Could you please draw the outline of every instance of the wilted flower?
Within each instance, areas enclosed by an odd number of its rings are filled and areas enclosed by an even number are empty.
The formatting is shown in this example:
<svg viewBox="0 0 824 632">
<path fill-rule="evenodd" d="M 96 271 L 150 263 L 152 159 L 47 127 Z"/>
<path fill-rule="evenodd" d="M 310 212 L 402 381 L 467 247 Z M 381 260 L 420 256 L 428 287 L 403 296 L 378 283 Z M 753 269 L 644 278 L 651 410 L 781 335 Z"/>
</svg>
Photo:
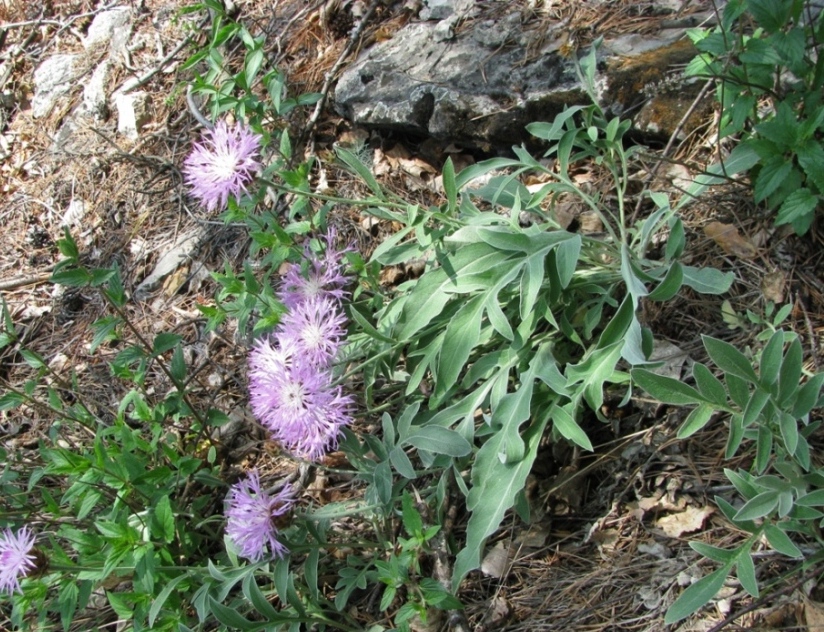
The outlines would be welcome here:
<svg viewBox="0 0 824 632">
<path fill-rule="evenodd" d="M 225 513 L 227 518 L 226 532 L 237 548 L 240 555 L 255 562 L 259 561 L 268 555 L 281 559 L 289 550 L 277 539 L 278 532 L 277 519 L 290 511 L 295 501 L 291 488 L 285 485 L 274 497 L 261 488 L 258 473 L 252 470 L 246 478 L 232 486 L 228 501 L 229 505 Z"/>
<path fill-rule="evenodd" d="M 230 195 L 239 201 L 242 192 L 246 191 L 246 186 L 262 168 L 258 155 L 261 137 L 244 126 L 237 124 L 231 130 L 224 121 L 219 121 L 212 130 L 205 130 L 202 143 L 196 143 L 184 164 L 183 172 L 191 193 L 207 210 L 212 211 L 226 206 Z"/>
<path fill-rule="evenodd" d="M 26 576 L 35 566 L 35 557 L 31 552 L 36 538 L 25 525 L 15 534 L 7 527 L 0 535 L 0 592 L 5 592 L 10 595 L 16 591 L 20 591 L 20 579 Z"/>
</svg>

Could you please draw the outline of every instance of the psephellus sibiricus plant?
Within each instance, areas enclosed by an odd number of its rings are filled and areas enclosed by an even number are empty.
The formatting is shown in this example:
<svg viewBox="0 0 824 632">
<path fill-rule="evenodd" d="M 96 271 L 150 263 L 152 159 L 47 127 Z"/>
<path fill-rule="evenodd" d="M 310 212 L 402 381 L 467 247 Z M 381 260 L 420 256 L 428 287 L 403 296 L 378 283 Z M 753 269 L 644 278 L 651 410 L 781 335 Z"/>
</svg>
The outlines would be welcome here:
<svg viewBox="0 0 824 632">
<path fill-rule="evenodd" d="M 316 460 L 337 446 L 340 428 L 351 424 L 352 396 L 344 395 L 342 386 L 334 384 L 334 363 L 344 338 L 346 318 L 341 305 L 348 279 L 342 272 L 342 252 L 334 249 L 335 234 L 332 230 L 323 240 L 326 246 L 323 255 L 316 256 L 308 248 L 304 250 L 305 265 L 291 264 L 278 294 L 287 309 L 274 333 L 258 341 L 250 355 L 249 372 L 251 406 L 260 423 L 285 447 L 299 457 Z M 219 122 L 213 130 L 204 131 L 205 141 L 195 145 L 185 164 L 190 193 L 209 211 L 232 195 L 237 199 L 260 165 L 253 157 L 259 155 L 261 138 L 238 123 L 231 134 L 225 123 Z M 266 541 L 274 557 L 282 557 L 286 549 L 275 538 L 274 519 L 288 511 L 289 489 L 274 499 L 261 490 L 257 472 L 232 488 L 227 532 L 245 557 L 257 561 L 263 557 Z"/>
<path fill-rule="evenodd" d="M 258 420 L 288 449 L 304 459 L 317 460 L 327 451 L 337 446 L 340 429 L 351 424 L 352 397 L 344 394 L 342 386 L 335 384 L 334 363 L 346 333 L 344 327 L 346 320 L 340 303 L 347 280 L 339 268 L 341 255 L 333 250 L 334 232 L 325 238 L 326 252 L 322 259 L 305 252 L 308 270 L 301 275 L 301 265 L 293 264 L 286 275 L 280 295 L 287 310 L 273 335 L 258 342 L 250 355 L 249 377 L 252 408 Z"/>
<path fill-rule="evenodd" d="M 296 471 L 274 481 L 266 450 L 256 450 L 257 463 L 232 462 L 215 447 L 227 413 L 193 398 L 192 341 L 175 331 L 145 336 L 128 316 L 130 298 L 118 267 L 88 269 L 78 245 L 67 231 L 53 282 L 98 293 L 109 311 L 93 324 L 92 354 L 110 341 L 112 385 L 128 385 L 115 407 L 102 413 L 42 358 L 22 345 L 7 309 L 0 346 L 17 346 L 33 376 L 22 390 L 10 384 L 0 399 L 2 409 L 39 405 L 56 420 L 40 451 L 45 466 L 30 471 L 27 484 L 2 479 L 19 515 L 38 517 L 0 535 L 0 588 L 14 604 L 11 619 L 16 627 L 72 626 L 95 592 L 105 595 L 111 615 L 137 628 L 158 630 L 363 629 L 367 616 L 372 630 L 410 630 L 415 617 L 427 624 L 440 608 L 460 621 L 460 582 L 478 568 L 487 542 L 508 514 L 528 519 L 524 488 L 541 444 L 563 440 L 593 450 L 583 419 L 586 410 L 598 417 L 606 388 L 630 398 L 639 385 L 662 401 L 695 406 L 680 432 L 685 437 L 723 414 L 730 419 L 729 457 L 750 441 L 758 445 L 754 470 L 726 472 L 745 504 L 717 500 L 723 514 L 749 538 L 736 550 L 694 547 L 721 567 L 680 594 L 666 621 L 682 619 L 708 601 L 734 568 L 745 590 L 758 594 L 751 548 L 766 543 L 789 558 L 804 555 L 798 535 L 814 543 L 824 501 L 821 474 L 810 457 L 811 411 L 818 406 L 824 377 L 804 375 L 800 340 L 777 329 L 755 360 L 709 338 L 704 343 L 723 380 L 696 362 L 695 386 L 658 378 L 637 366 L 647 365 L 654 334 L 637 316 L 641 301 L 668 301 L 686 286 L 701 293 L 724 293 L 732 275 L 683 264 L 685 229 L 667 194 L 647 191 L 639 221 L 625 213 L 632 147 L 623 139 L 630 125 L 594 105 L 570 107 L 550 122 L 530 124 L 529 131 L 546 144 L 545 162 L 521 148 L 456 173 L 451 159 L 443 165 L 443 200 L 426 208 L 385 190 L 357 154 L 338 147 L 335 160 L 369 188 L 362 200 L 318 192 L 313 176 L 326 157 L 299 162 L 293 154 L 288 115 L 320 95 L 289 96 L 285 74 L 267 65 L 262 39 L 226 17 L 216 0 L 199 5 L 216 12 L 208 44 L 185 67 L 209 66 L 195 82 L 217 122 L 195 145 L 182 166 L 188 192 L 203 208 L 247 229 L 252 246 L 240 272 L 229 265 L 212 275 L 221 287 L 214 305 L 201 305 L 208 332 L 236 322 L 235 344 L 248 353 L 249 408 L 281 450 L 277 476 L 294 466 Z M 335 247 L 334 215 L 346 205 L 394 226 L 368 259 L 352 249 Z M 605 237 L 567 233 L 545 210 L 562 196 L 572 196 L 603 221 Z M 306 493 L 303 473 L 338 475 L 350 485 L 345 501 Z M 598 165 L 614 185 L 613 194 L 601 196 L 577 186 L 572 173 L 579 164 Z M 386 288 L 382 270 L 421 261 L 421 276 Z M 243 69 L 233 75 L 218 48 L 235 36 L 244 48 Z M 581 59 L 580 81 L 592 91 L 596 67 L 594 50 Z M 35 571 L 34 540 L 55 559 L 44 574 Z M 464 529 L 451 529 L 455 512 L 469 515 Z M 229 488 L 228 468 L 248 470 Z M 526 189 L 519 177 L 536 176 L 539 187 Z M 91 444 L 59 442 L 86 433 Z M 689 190 L 696 195 L 711 182 L 705 177 Z M 49 534 L 28 528 L 50 519 Z M 259 81 L 272 105 L 260 99 Z"/>
<path fill-rule="evenodd" d="M 196 143 L 192 151 L 184 163 L 183 172 L 190 194 L 196 199 L 210 212 L 225 208 L 230 197 L 238 201 L 249 185 L 262 168 L 259 158 L 261 135 L 254 133 L 243 124 L 237 123 L 232 127 L 222 119 L 213 128 L 205 131 L 200 143 Z"/>
</svg>

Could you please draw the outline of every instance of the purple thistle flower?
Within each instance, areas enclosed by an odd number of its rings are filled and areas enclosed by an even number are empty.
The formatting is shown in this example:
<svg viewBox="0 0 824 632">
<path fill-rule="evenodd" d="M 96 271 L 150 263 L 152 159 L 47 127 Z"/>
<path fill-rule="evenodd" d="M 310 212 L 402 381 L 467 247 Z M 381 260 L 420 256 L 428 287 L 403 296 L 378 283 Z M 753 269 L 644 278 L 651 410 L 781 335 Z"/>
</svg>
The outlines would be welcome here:
<svg viewBox="0 0 824 632">
<path fill-rule="evenodd" d="M 340 428 L 351 423 L 350 409 L 353 399 L 349 396 L 344 396 L 341 387 L 332 385 L 332 376 L 328 369 L 305 361 L 277 365 L 271 362 L 272 353 L 260 353 L 271 344 L 266 343 L 257 348 L 251 357 L 250 385 L 251 405 L 256 418 L 288 449 L 300 456 L 310 460 L 317 460 L 328 450 L 336 447 Z"/>
<path fill-rule="evenodd" d="M 184 163 L 183 173 L 191 194 L 208 210 L 213 211 L 226 206 L 230 195 L 239 202 L 241 193 L 247 191 L 246 185 L 252 181 L 261 168 L 258 154 L 262 137 L 240 124 L 236 124 L 231 130 L 224 121 L 219 121 L 212 130 L 205 130 L 201 143 L 196 143 Z"/>
<path fill-rule="evenodd" d="M 333 247 L 335 232 L 331 231 L 323 238 L 327 247 L 320 257 L 315 257 L 307 247 L 308 271 L 295 264 L 288 270 L 278 296 L 288 309 L 273 337 L 257 344 L 250 354 L 250 403 L 256 417 L 285 448 L 306 459 L 317 460 L 328 450 L 336 447 L 342 426 L 351 424 L 352 397 L 344 395 L 341 386 L 335 386 L 331 368 L 345 335 L 345 318 L 340 303 L 345 293 L 343 289 L 348 280 L 341 272 L 343 253 Z"/>
<path fill-rule="evenodd" d="M 35 537 L 25 525 L 15 535 L 7 527 L 0 535 L 0 592 L 5 592 L 10 595 L 17 591 L 21 591 L 20 579 L 26 576 L 35 566 L 35 556 L 30 553 L 35 543 Z"/>
<path fill-rule="evenodd" d="M 311 252 L 307 245 L 304 255 L 308 262 L 308 268 L 305 272 L 300 265 L 292 264 L 288 269 L 284 277 L 278 297 L 289 310 L 304 301 L 322 298 L 329 298 L 339 301 L 347 294 L 343 289 L 349 278 L 342 274 L 343 260 L 344 251 L 336 250 L 333 245 L 335 237 L 335 230 L 331 230 L 323 239 L 327 243 L 324 252 L 320 257 Z"/>
<path fill-rule="evenodd" d="M 269 427 L 274 432 L 270 424 L 263 421 L 271 416 L 272 411 L 280 404 L 276 397 L 278 390 L 278 385 L 285 375 L 289 373 L 293 365 L 292 353 L 278 344 L 276 340 L 269 339 L 259 341 L 251 353 L 249 358 L 250 368 L 249 376 L 250 382 L 250 401 L 253 412 L 263 425 Z"/>
<path fill-rule="evenodd" d="M 346 318 L 339 306 L 338 302 L 327 296 L 322 296 L 300 302 L 285 314 L 276 333 L 277 338 L 283 348 L 293 348 L 296 355 L 316 366 L 327 367 L 334 361 L 345 333 L 344 327 Z"/>
<path fill-rule="evenodd" d="M 232 486 L 228 500 L 226 532 L 237 548 L 240 555 L 254 562 L 260 561 L 268 554 L 276 558 L 282 558 L 289 551 L 276 537 L 278 533 L 277 519 L 289 512 L 294 504 L 294 496 L 290 487 L 284 486 L 274 497 L 261 488 L 258 473 L 251 470 L 246 478 Z"/>
<path fill-rule="evenodd" d="M 269 338 L 259 340 L 250 355 L 250 365 L 253 373 L 266 374 L 277 373 L 292 365 L 296 351 L 294 347 L 294 340 L 287 338 Z"/>
<path fill-rule="evenodd" d="M 350 411 L 351 397 L 343 395 L 341 387 L 332 387 L 331 382 L 331 375 L 321 368 L 304 365 L 290 371 L 287 378 L 280 381 L 275 390 L 278 406 L 268 420 L 276 427 L 272 428 L 275 435 L 286 447 L 298 455 L 313 461 L 323 456 L 327 451 L 336 447 L 341 427 L 351 423 Z"/>
</svg>

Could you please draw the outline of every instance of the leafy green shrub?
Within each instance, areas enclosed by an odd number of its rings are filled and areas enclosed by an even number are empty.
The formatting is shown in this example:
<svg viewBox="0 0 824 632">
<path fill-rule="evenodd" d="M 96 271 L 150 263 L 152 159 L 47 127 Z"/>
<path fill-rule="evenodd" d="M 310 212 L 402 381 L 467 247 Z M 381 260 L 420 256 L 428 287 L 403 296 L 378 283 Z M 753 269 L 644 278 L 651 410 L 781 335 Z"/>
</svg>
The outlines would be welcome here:
<svg viewBox="0 0 824 632">
<path fill-rule="evenodd" d="M 669 609 L 666 621 L 672 623 L 690 615 L 706 603 L 718 592 L 734 567 L 743 588 L 755 598 L 759 593 L 751 551 L 764 537 L 773 549 L 792 558 L 802 557 L 801 551 L 788 534 L 801 534 L 820 548 L 819 526 L 824 515 L 817 507 L 824 506 L 824 471 L 813 463 L 808 439 L 821 425 L 821 421 L 811 421 L 810 413 L 824 404 L 821 395 L 824 373 L 818 373 L 803 380 L 803 362 L 801 345 L 797 336 L 779 329 L 772 334 L 761 351 L 757 371 L 747 357 L 730 344 L 707 336 L 703 339 L 706 352 L 723 374 L 721 381 L 702 363 L 694 363 L 693 370 L 695 387 L 641 368 L 632 369 L 633 381 L 659 401 L 680 406 L 695 405 L 678 431 L 679 438 L 689 437 L 723 413 L 729 416 L 729 432 L 725 458 L 731 459 L 743 445 L 752 446 L 755 454 L 752 472 L 725 470 L 725 474 L 745 502 L 738 507 L 719 495 L 714 499 L 726 518 L 749 537 L 733 550 L 727 550 L 695 542 L 690 544 L 697 552 L 721 564 L 718 569 L 689 587 Z"/>
<path fill-rule="evenodd" d="M 653 338 L 636 317 L 639 299 L 668 300 L 685 284 L 700 292 L 719 293 L 727 290 L 732 278 L 715 270 L 693 268 L 677 262 L 684 245 L 684 232 L 665 195 L 653 194 L 654 212 L 634 226 L 628 226 L 624 211 L 629 153 L 622 145 L 628 122 L 606 118 L 597 105 L 569 108 L 551 123 L 534 123 L 527 128 L 550 146 L 545 155 L 556 159 L 552 170 L 520 148 L 514 148 L 517 159 L 491 159 L 455 174 L 448 160 L 442 176 L 447 203 L 436 210 L 409 206 L 404 213 L 370 208 L 366 211 L 404 226 L 373 253 L 373 261 L 385 267 L 415 260 L 427 262 L 421 278 L 400 285 L 371 318 L 372 297 L 366 294 L 352 304 L 352 317 L 364 330 L 353 335 L 369 363 L 364 373 L 367 407 L 375 405 L 369 385 L 383 382 L 382 405 L 415 410 L 413 423 L 397 428 L 398 440 L 425 435 L 429 438 L 414 444 L 425 469 L 452 472 L 465 494 L 470 515 L 464 548 L 458 553 L 452 581 L 455 590 L 464 576 L 479 566 L 484 540 L 495 531 L 509 508 L 526 511 L 520 495 L 544 433 L 593 449 L 580 423 L 584 409 L 600 411 L 605 385 L 629 382 L 620 365 L 645 363 Z M 575 196 L 601 219 L 608 237 L 596 239 L 560 230 L 541 208 L 544 201 L 560 195 Z M 580 189 L 570 178 L 570 167 L 582 160 L 593 161 L 612 175 L 617 209 Z M 651 238 L 664 227 L 671 233 L 663 259 L 652 261 L 646 256 Z M 407 461 L 397 450 L 387 450 L 391 467 L 402 477 L 412 474 Z M 517 180 L 521 174 L 541 175 L 548 182 L 531 194 Z M 339 158 L 365 179 L 372 177 L 354 154 L 341 150 Z M 594 52 L 582 62 L 584 85 L 594 85 Z M 506 169 L 478 190 L 470 187 L 479 176 Z M 536 221 L 525 228 L 519 221 L 523 211 Z M 468 482 L 459 474 L 469 467 Z"/>
<path fill-rule="evenodd" d="M 109 363 L 111 392 L 121 394 L 113 408 L 98 395 L 80 388 L 73 368 L 66 376 L 49 366 L 45 359 L 21 344 L 5 304 L 1 347 L 22 357 L 33 374 L 22 389 L 3 379 L 0 410 L 33 407 L 53 421 L 39 447 L 40 465 L 24 466 L 15 454 L 3 451 L 4 524 L 16 515 L 49 535 L 37 539 L 38 573 L 24 580 L 22 592 L 13 591 L 11 621 L 17 628 L 45 629 L 54 614 L 68 630 L 73 620 L 105 586 L 105 600 L 118 617 L 132 621 L 135 626 L 169 631 L 185 620 L 184 605 L 197 588 L 206 569 L 180 562 L 208 558 L 219 536 L 211 517 L 219 507 L 214 492 L 222 488 L 214 444 L 201 456 L 202 442 L 229 418 L 216 408 L 200 410 L 192 404 L 187 386 L 191 373 L 184 359 L 184 341 L 180 335 L 164 332 L 144 339 L 126 313 L 127 300 L 118 268 L 89 270 L 80 264 L 78 247 L 68 234 L 58 243 L 64 258 L 53 274 L 53 281 L 70 288 L 94 288 L 107 303 L 111 314 L 94 322 L 93 352 L 104 342 L 115 341 L 123 347 Z M 129 585 L 128 590 L 111 590 L 119 584 Z"/>
<path fill-rule="evenodd" d="M 743 147 L 757 155 L 757 163 L 751 171 L 755 200 L 777 211 L 776 224 L 791 224 L 798 234 L 807 233 L 824 194 L 824 150 L 821 145 L 824 116 L 822 93 L 824 86 L 824 61 L 819 51 L 824 35 L 824 19 L 813 3 L 805 0 L 732 0 L 724 6 L 719 25 L 712 29 L 693 29 L 689 34 L 701 54 L 689 64 L 685 74 L 718 79 L 717 97 L 722 109 L 718 138 L 741 134 Z"/>
</svg>

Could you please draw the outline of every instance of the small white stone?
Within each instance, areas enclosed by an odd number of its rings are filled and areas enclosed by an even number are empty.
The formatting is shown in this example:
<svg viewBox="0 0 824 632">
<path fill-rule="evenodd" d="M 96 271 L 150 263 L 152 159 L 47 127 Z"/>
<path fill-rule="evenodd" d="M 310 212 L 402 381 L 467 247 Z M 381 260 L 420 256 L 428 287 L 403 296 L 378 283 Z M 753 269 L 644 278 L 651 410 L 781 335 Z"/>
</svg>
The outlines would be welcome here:
<svg viewBox="0 0 824 632">
<path fill-rule="evenodd" d="M 115 94 L 115 102 L 118 113 L 118 132 L 123 135 L 133 140 L 137 139 L 141 130 L 150 119 L 149 112 L 150 97 L 147 93 L 142 91 L 127 94 L 119 93 Z"/>
<path fill-rule="evenodd" d="M 84 201 L 77 199 L 72 199 L 69 204 L 68 207 L 61 220 L 61 225 L 69 227 L 80 226 L 85 215 L 86 209 Z"/>
<path fill-rule="evenodd" d="M 84 88 L 83 100 L 86 111 L 97 119 L 104 118 L 106 114 L 107 102 L 106 85 L 112 68 L 112 62 L 108 59 L 105 60 L 99 64 L 93 73 L 89 81 Z"/>
<path fill-rule="evenodd" d="M 129 8 L 121 7 L 99 13 L 94 19 L 89 28 L 87 36 L 83 40 L 83 45 L 87 50 L 100 42 L 110 41 L 117 34 L 116 31 L 121 30 L 129 23 L 131 12 Z"/>
</svg>

